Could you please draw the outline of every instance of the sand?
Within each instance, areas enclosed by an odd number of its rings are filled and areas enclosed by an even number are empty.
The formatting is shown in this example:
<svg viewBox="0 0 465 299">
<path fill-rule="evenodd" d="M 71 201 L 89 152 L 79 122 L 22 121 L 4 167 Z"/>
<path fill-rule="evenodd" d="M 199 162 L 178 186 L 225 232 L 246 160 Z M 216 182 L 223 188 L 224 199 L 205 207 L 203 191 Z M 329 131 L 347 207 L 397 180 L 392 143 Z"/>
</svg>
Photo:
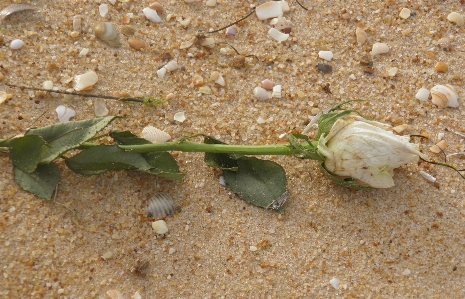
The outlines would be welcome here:
<svg viewBox="0 0 465 299">
<path fill-rule="evenodd" d="M 321 174 L 315 162 L 288 157 L 266 157 L 282 165 L 287 172 L 289 195 L 284 214 L 255 207 L 243 201 L 219 184 L 220 172 L 206 166 L 200 153 L 177 153 L 176 158 L 186 177 L 181 181 L 173 181 L 135 172 L 110 172 L 90 178 L 73 174 L 60 160 L 61 179 L 56 196 L 52 201 L 44 201 L 20 189 L 14 180 L 13 167 L 7 155 L 0 154 L 0 270 L 0 294 L 4 298 L 110 298 L 106 291 L 119 290 L 124 298 L 131 298 L 137 292 L 144 298 L 465 298 L 465 181 L 453 170 L 423 163 L 413 163 L 395 170 L 395 187 L 381 190 L 352 191 L 333 184 Z M 378 2 L 370 1 L 300 1 L 309 11 L 304 10 L 293 0 L 285 17 L 293 22 L 291 37 L 280 44 L 268 36 L 269 24 L 253 16 L 234 26 L 238 32 L 235 37 L 226 37 L 223 32 L 207 35 L 217 42 L 211 49 L 195 44 L 188 49 L 179 49 L 182 42 L 189 40 L 201 30 L 219 29 L 251 12 L 251 1 L 218 1 L 215 7 L 207 7 L 204 2 L 163 1 L 162 23 L 152 23 L 141 12 L 151 1 L 117 1 L 116 5 L 109 4 L 109 15 L 103 19 L 98 12 L 98 5 L 107 1 L 39 0 L 23 2 L 41 8 L 38 12 L 23 12 L 9 16 L 2 23 L 3 44 L 0 48 L 0 71 L 5 77 L 0 83 L 0 90 L 13 95 L 13 99 L 0 105 L 0 138 L 7 138 L 22 133 L 28 128 L 57 123 L 55 107 L 64 105 L 76 111 L 76 121 L 95 117 L 91 100 L 77 96 L 71 98 L 7 87 L 4 83 L 41 87 L 49 79 L 61 90 L 69 89 L 74 76 L 94 69 L 100 80 L 89 93 L 99 94 L 148 95 L 167 100 L 155 108 L 106 100 L 110 115 L 126 116 L 112 124 L 111 129 L 126 130 L 139 134 L 146 125 L 153 125 L 167 132 L 175 139 L 198 133 L 210 134 L 230 144 L 263 144 L 286 143 L 286 133 L 301 132 L 314 114 L 342 101 L 359 98 L 367 101 L 351 105 L 369 117 L 395 125 L 408 124 L 409 128 L 401 134 L 429 134 L 431 141 L 421 140 L 422 151 L 432 159 L 440 160 L 441 156 L 428 153 L 442 131 L 449 153 L 464 152 L 464 138 L 451 131 L 464 132 L 463 83 L 465 28 L 449 22 L 446 16 L 453 11 L 464 13 L 459 1 Z M 165 236 L 156 236 L 144 211 L 147 200 L 157 192 L 169 193 L 178 207 L 176 213 L 166 218 L 169 231 Z M 437 84 L 451 84 L 460 96 L 458 108 L 439 109 L 430 102 L 414 99 L 421 86 L 429 89 Z M 112 21 L 120 34 L 122 47 L 111 47 L 95 38 L 91 28 L 99 21 Z M 282 85 L 282 97 L 262 101 L 254 99 L 253 90 L 265 78 Z M 148 44 L 139 51 L 129 48 L 121 20 L 128 12 L 133 14 L 129 24 L 135 28 L 134 37 Z M 166 52 L 183 67 L 159 79 L 155 72 L 168 61 Z M 369 52 L 375 42 L 387 43 L 390 51 L 371 59 Z M 237 55 L 225 42 L 244 55 L 256 55 L 246 59 L 245 67 L 235 68 L 231 64 Z M 75 15 L 82 15 L 82 30 L 77 37 L 70 36 Z M 357 45 L 355 34 L 356 26 L 366 27 L 367 42 Z M 208 79 L 213 71 L 221 72 L 226 82 L 225 88 Z M 317 57 L 320 50 L 331 50 L 335 56 L 329 63 Z M 8 43 L 18 37 L 26 43 L 20 50 L 11 50 Z M 434 186 L 418 173 L 423 170 L 438 178 L 438 186 Z M 333 71 L 324 75 L 315 67 L 319 63 L 331 64 Z M 182 123 L 172 121 L 174 114 L 182 110 L 188 118 Z M 408 19 L 399 18 L 402 7 L 409 7 L 413 13 Z M 448 65 L 447 72 L 439 73 L 434 68 L 438 61 Z M 197 74 L 206 81 L 196 87 L 190 81 Z M 211 87 L 211 94 L 201 94 L 198 89 L 203 85 Z M 463 168 L 463 159 L 449 159 L 452 165 Z M 387 70 L 393 67 L 400 69 L 394 77 L 387 76 Z M 437 43 L 442 38 L 449 38 L 449 46 L 443 47 Z M 185 28 L 176 18 L 192 19 Z M 329 283 L 334 277 L 340 281 L 337 289 Z M 2 8 L 17 1 L 5 0 L 0 4 Z M 90 50 L 86 56 L 78 55 L 84 47 Z M 266 122 L 256 123 L 259 116 Z"/>
</svg>

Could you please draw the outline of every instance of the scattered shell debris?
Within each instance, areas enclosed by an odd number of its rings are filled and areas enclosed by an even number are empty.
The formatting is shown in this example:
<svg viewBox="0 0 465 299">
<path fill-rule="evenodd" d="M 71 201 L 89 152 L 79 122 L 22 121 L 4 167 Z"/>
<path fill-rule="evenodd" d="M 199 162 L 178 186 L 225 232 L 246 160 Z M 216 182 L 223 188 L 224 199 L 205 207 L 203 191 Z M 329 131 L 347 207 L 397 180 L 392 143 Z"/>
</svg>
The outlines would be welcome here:
<svg viewBox="0 0 465 299">
<path fill-rule="evenodd" d="M 10 48 L 14 50 L 17 50 L 22 48 L 25 44 L 21 39 L 15 39 L 10 42 Z"/>
<path fill-rule="evenodd" d="M 429 148 L 429 150 L 433 153 L 438 154 L 443 152 L 447 146 L 448 145 L 446 141 L 444 140 L 442 140 L 437 143 Z"/>
<path fill-rule="evenodd" d="M 98 22 L 93 28 L 94 33 L 96 37 L 114 47 L 118 47 L 121 46 L 121 41 L 120 43 L 119 35 L 114 25 L 110 22 Z"/>
<path fill-rule="evenodd" d="M 417 92 L 415 96 L 415 98 L 421 101 L 428 101 L 430 95 L 430 91 L 428 89 L 421 87 Z"/>
<path fill-rule="evenodd" d="M 153 22 L 160 23 L 162 22 L 162 20 L 160 16 L 158 15 L 157 10 L 153 9 L 149 7 L 145 7 L 143 10 L 143 13 L 147 19 Z"/>
<path fill-rule="evenodd" d="M 255 12 L 259 20 L 264 20 L 277 17 L 283 15 L 283 9 L 281 4 L 277 1 L 268 1 L 256 7 Z"/>
<path fill-rule="evenodd" d="M 156 221 L 151 223 L 152 228 L 155 232 L 157 234 L 162 235 L 167 233 L 168 231 L 168 227 L 165 221 L 163 220 L 158 220 Z"/>
<path fill-rule="evenodd" d="M 380 55 L 381 54 L 385 54 L 389 52 L 389 46 L 385 43 L 374 43 L 372 47 L 372 51 L 370 52 L 372 56 Z"/>
<path fill-rule="evenodd" d="M 437 179 L 433 176 L 422 170 L 419 171 L 419 172 L 422 177 L 429 181 L 433 183 L 437 181 Z"/>
<path fill-rule="evenodd" d="M 153 143 L 156 143 L 165 142 L 171 139 L 171 136 L 167 133 L 153 126 L 149 125 L 150 126 L 147 126 L 142 130 L 141 137 Z"/>
<path fill-rule="evenodd" d="M 69 118 L 75 117 L 76 114 L 74 110 L 63 105 L 59 105 L 56 109 L 56 111 L 59 122 L 67 122 L 71 119 Z"/>
<path fill-rule="evenodd" d="M 171 196 L 166 193 L 156 193 L 153 197 L 149 199 L 145 210 L 147 216 L 152 218 L 159 219 L 165 218 L 173 213 L 175 209 L 174 203 Z"/>
<path fill-rule="evenodd" d="M 107 107 L 104 99 L 103 99 L 98 98 L 93 100 L 94 110 L 95 115 L 99 117 L 103 117 L 108 115 L 109 113 L 109 111 Z"/>
<path fill-rule="evenodd" d="M 443 84 L 445 85 L 437 85 L 433 87 L 430 91 L 432 98 L 431 102 L 440 108 L 452 107 L 456 109 L 459 105 L 458 98 L 458 95 L 452 86 L 448 84 Z"/>
<path fill-rule="evenodd" d="M 254 97 L 259 100 L 267 100 L 271 98 L 272 97 L 270 93 L 263 88 L 261 87 L 255 87 L 253 91 Z"/>
<path fill-rule="evenodd" d="M 463 26 L 464 24 L 464 19 L 462 15 L 456 12 L 452 12 L 447 16 L 447 20 L 448 20 L 453 23 L 454 23 L 458 26 Z"/>
<path fill-rule="evenodd" d="M 94 71 L 90 71 L 80 75 L 76 75 L 74 78 L 73 86 L 76 91 L 79 91 L 86 90 L 94 85 L 98 82 L 98 76 Z"/>
<path fill-rule="evenodd" d="M 186 119 L 184 112 L 179 112 L 175 113 L 173 120 L 174 119 L 176 121 L 181 122 L 181 123 L 185 121 Z"/>
</svg>

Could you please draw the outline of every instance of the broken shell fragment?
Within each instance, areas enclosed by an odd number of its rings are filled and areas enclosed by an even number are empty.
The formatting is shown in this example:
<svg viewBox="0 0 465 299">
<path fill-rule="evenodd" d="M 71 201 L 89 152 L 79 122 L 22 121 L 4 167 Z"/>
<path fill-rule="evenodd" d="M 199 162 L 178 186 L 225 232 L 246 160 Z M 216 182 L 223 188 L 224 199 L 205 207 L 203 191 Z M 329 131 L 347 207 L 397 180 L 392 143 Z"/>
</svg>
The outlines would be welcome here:
<svg viewBox="0 0 465 299">
<path fill-rule="evenodd" d="M 433 183 L 436 182 L 437 179 L 433 176 L 424 171 L 420 170 L 420 175 L 427 180 Z"/>
<path fill-rule="evenodd" d="M 159 23 L 163 21 L 162 20 L 160 16 L 158 15 L 157 11 L 151 8 L 147 7 L 143 9 L 143 13 L 147 19 L 153 22 Z"/>
<path fill-rule="evenodd" d="M 253 91 L 254 97 L 259 100 L 267 100 L 271 98 L 271 94 L 264 89 L 265 88 L 259 87 L 255 87 Z"/>
<path fill-rule="evenodd" d="M 77 15 L 73 17 L 73 30 L 76 32 L 81 32 L 82 24 L 82 20 L 81 16 Z"/>
<path fill-rule="evenodd" d="M 437 143 L 429 148 L 430 151 L 434 153 L 438 154 L 444 151 L 447 146 L 447 144 L 445 140 L 442 140 Z"/>
<path fill-rule="evenodd" d="M 164 67 L 163 67 L 158 70 L 157 71 L 158 78 L 164 78 L 165 75 L 167 71 L 168 70 Z"/>
<path fill-rule="evenodd" d="M 152 227 L 155 232 L 156 233 L 161 235 L 167 233 L 168 231 L 168 227 L 165 221 L 163 220 L 157 220 L 159 221 L 152 222 Z"/>
<path fill-rule="evenodd" d="M 142 131 L 141 138 L 143 138 L 153 143 L 158 143 L 165 142 L 171 139 L 171 136 L 167 133 L 157 128 L 150 125 L 145 127 Z"/>
<path fill-rule="evenodd" d="M 450 22 L 454 23 L 458 26 L 463 26 L 464 24 L 464 19 L 462 15 L 456 12 L 451 12 L 447 17 L 447 18 Z"/>
<path fill-rule="evenodd" d="M 319 51 L 318 56 L 319 54 L 319 58 L 321 58 L 327 61 L 330 61 L 333 57 L 334 56 L 332 52 L 330 51 Z"/>
<path fill-rule="evenodd" d="M 279 42 L 281 42 L 287 40 L 289 38 L 289 34 L 287 34 L 283 33 L 278 30 L 274 28 L 270 28 L 268 32 L 269 35 L 274 39 Z"/>
<path fill-rule="evenodd" d="M 410 127 L 406 124 L 401 124 L 403 125 L 399 125 L 392 128 L 392 130 L 399 134 L 403 132 L 404 131 Z"/>
<path fill-rule="evenodd" d="M 108 22 L 98 22 L 93 28 L 94 34 L 100 39 L 106 42 L 110 45 L 116 47 L 122 46 L 121 45 L 121 41 L 120 43 L 119 35 L 115 27 L 112 23 Z"/>
<path fill-rule="evenodd" d="M 75 111 L 62 105 L 61 105 L 56 108 L 56 112 L 58 117 L 58 120 L 61 122 L 68 122 L 70 118 L 74 117 L 75 115 Z"/>
<path fill-rule="evenodd" d="M 184 112 L 178 112 L 174 115 L 174 119 L 175 121 L 184 122 L 186 118 Z"/>
<path fill-rule="evenodd" d="M 272 96 L 274 98 L 281 98 L 282 94 L 281 96 L 281 85 L 277 85 L 273 87 Z"/>
<path fill-rule="evenodd" d="M 287 34 L 291 32 L 292 30 L 292 22 L 291 22 L 284 17 L 282 16 L 280 16 L 276 19 L 272 19 L 277 21 L 272 23 L 275 23 L 273 24 L 276 29 L 282 32 Z"/>
<path fill-rule="evenodd" d="M 282 15 L 283 13 L 282 5 L 279 2 L 275 1 L 268 1 L 258 6 L 255 10 L 257 16 L 259 20 L 264 20 L 277 17 Z"/>
<path fill-rule="evenodd" d="M 101 4 L 98 9 L 99 11 L 100 16 L 102 17 L 106 17 L 109 11 L 108 6 L 107 4 Z"/>
<path fill-rule="evenodd" d="M 420 88 L 417 93 L 416 92 L 415 98 L 421 101 L 426 101 L 428 100 L 430 95 L 430 91 L 428 89 L 424 88 Z"/>
<path fill-rule="evenodd" d="M 171 196 L 166 193 L 159 193 L 150 198 L 145 209 L 147 217 L 151 217 L 157 219 L 162 219 L 170 215 L 174 212 L 174 203 Z"/>
<path fill-rule="evenodd" d="M 371 55 L 373 56 L 381 54 L 385 54 L 389 52 L 389 48 L 387 44 L 385 43 L 375 43 L 372 48 Z"/>
<path fill-rule="evenodd" d="M 73 86 L 76 91 L 80 91 L 91 87 L 97 83 L 98 82 L 98 78 L 97 74 L 93 71 L 90 71 L 80 75 L 76 75 L 74 78 Z"/>
<path fill-rule="evenodd" d="M 455 91 L 451 85 L 447 84 L 443 85 L 437 85 L 435 86 L 431 89 L 432 103 L 438 106 L 438 108 L 442 108 L 451 107 L 455 108 L 459 106 L 458 97 L 457 93 Z"/>
<path fill-rule="evenodd" d="M 396 73 L 397 75 L 399 69 L 396 67 L 392 67 L 388 69 L 387 70 L 387 76 L 392 77 L 396 76 Z"/>
<path fill-rule="evenodd" d="M 440 61 L 439 63 L 438 61 L 434 68 L 437 72 L 442 73 L 446 72 L 448 69 L 448 65 L 445 63 Z"/>
<path fill-rule="evenodd" d="M 104 100 L 99 98 L 93 100 L 94 108 L 94 112 L 96 116 L 100 117 L 107 116 L 109 112 L 109 111 Z"/>
<path fill-rule="evenodd" d="M 409 18 L 411 14 L 411 10 L 407 8 L 403 8 L 400 13 L 399 16 L 404 19 L 408 19 Z"/>
<path fill-rule="evenodd" d="M 356 30 L 356 37 L 358 45 L 361 45 L 365 43 L 367 39 L 367 34 L 363 28 L 359 27 L 357 27 Z"/>
<path fill-rule="evenodd" d="M 176 61 L 177 60 L 172 60 L 168 62 L 164 67 L 165 67 L 167 71 L 171 71 L 170 72 L 175 70 L 179 68 L 179 66 Z"/>
</svg>

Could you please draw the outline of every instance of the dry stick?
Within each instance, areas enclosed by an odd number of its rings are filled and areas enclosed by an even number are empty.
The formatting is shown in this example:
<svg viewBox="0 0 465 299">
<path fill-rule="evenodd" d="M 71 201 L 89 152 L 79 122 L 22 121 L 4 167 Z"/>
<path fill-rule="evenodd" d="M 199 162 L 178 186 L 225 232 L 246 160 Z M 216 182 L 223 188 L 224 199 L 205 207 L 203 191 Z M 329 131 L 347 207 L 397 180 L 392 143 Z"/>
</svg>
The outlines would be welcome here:
<svg viewBox="0 0 465 299">
<path fill-rule="evenodd" d="M 297 4 L 302 8 L 305 10 L 309 11 L 309 9 L 305 7 L 297 0 L 296 0 Z"/>
<path fill-rule="evenodd" d="M 98 98 L 116 100 L 124 102 L 137 102 L 142 103 L 144 102 L 144 98 L 135 98 L 131 97 L 125 98 L 112 96 L 102 95 L 85 94 L 81 93 L 73 92 L 61 91 L 31 87 L 17 85 L 6 83 L 4 84 L 8 86 L 12 87 L 29 90 L 43 91 L 46 92 L 64 94 L 73 95 L 92 98 Z"/>
<path fill-rule="evenodd" d="M 255 8 L 253 8 L 253 9 L 249 14 L 237 21 L 219 29 L 213 31 L 205 32 L 208 33 L 216 33 L 227 28 L 236 24 L 244 20 L 250 16 L 255 12 Z"/>
</svg>

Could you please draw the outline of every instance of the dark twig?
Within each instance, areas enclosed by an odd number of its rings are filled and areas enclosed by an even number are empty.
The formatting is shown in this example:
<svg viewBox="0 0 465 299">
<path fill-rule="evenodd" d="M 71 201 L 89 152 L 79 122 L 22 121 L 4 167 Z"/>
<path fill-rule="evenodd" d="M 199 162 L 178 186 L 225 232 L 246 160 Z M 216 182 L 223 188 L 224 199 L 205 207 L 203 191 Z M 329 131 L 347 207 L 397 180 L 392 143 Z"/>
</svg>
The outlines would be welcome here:
<svg viewBox="0 0 465 299">
<path fill-rule="evenodd" d="M 302 8 L 305 10 L 309 11 L 309 9 L 305 7 L 297 0 L 296 0 L 297 4 Z"/>
<path fill-rule="evenodd" d="M 255 12 L 255 8 L 253 8 L 253 9 L 249 14 L 237 21 L 219 29 L 212 31 L 206 32 L 209 33 L 216 33 L 227 28 L 236 24 L 244 20 L 250 16 Z"/>
</svg>

